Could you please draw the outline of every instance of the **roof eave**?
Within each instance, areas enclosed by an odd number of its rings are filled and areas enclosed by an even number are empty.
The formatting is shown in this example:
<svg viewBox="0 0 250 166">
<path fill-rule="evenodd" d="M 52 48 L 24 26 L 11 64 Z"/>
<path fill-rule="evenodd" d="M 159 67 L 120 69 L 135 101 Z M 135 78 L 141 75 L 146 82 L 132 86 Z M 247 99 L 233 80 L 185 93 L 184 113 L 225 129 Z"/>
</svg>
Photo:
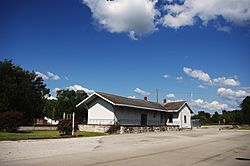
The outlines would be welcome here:
<svg viewBox="0 0 250 166">
<path fill-rule="evenodd" d="M 123 104 L 115 104 L 115 106 L 119 106 L 128 107 L 141 109 L 145 109 L 155 111 L 160 111 L 165 112 L 168 110 L 163 109 L 151 108 L 147 107 L 143 107 L 131 105 Z"/>
<path fill-rule="evenodd" d="M 116 104 L 106 98 L 95 92 L 89 96 L 81 102 L 75 106 L 77 107 L 84 103 L 86 104 L 89 100 L 92 101 L 90 99 L 95 95 L 99 97 L 113 105 L 114 105 Z"/>
</svg>

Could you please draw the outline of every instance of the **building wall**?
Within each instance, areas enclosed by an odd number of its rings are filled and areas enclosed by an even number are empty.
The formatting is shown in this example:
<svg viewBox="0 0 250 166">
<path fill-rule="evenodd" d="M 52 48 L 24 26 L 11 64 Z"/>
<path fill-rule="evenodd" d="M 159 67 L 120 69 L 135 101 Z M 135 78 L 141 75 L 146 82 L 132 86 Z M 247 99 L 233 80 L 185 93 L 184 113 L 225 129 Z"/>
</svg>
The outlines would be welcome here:
<svg viewBox="0 0 250 166">
<path fill-rule="evenodd" d="M 141 116 L 142 114 L 146 114 L 147 116 L 147 125 L 164 125 L 165 120 L 163 119 L 162 122 L 161 121 L 161 114 L 163 114 L 163 118 L 166 117 L 164 115 L 165 114 L 158 111 L 145 110 L 141 109 L 132 108 L 124 107 L 116 107 L 115 110 L 115 116 L 117 121 L 122 125 L 141 125 Z"/>
<path fill-rule="evenodd" d="M 180 123 L 179 112 L 177 112 L 173 113 L 168 113 L 167 119 L 167 123 L 165 124 L 170 125 L 178 125 L 179 127 Z M 172 124 L 169 119 L 169 118 L 170 114 L 172 115 Z"/>
<path fill-rule="evenodd" d="M 191 114 L 189 108 L 187 106 L 183 107 L 183 108 L 180 112 L 180 117 L 179 115 L 180 120 L 179 118 L 180 122 L 180 128 L 191 128 Z M 186 122 L 185 124 L 184 117 L 185 115 L 186 117 Z"/>
<path fill-rule="evenodd" d="M 93 100 L 88 107 L 89 107 L 88 114 L 88 124 L 101 125 L 112 125 L 116 122 L 119 122 L 121 126 L 122 125 L 141 125 L 141 115 L 143 114 L 147 114 L 147 125 L 164 125 L 166 124 L 172 126 L 178 126 L 181 128 L 191 128 L 191 114 L 189 108 L 185 106 L 178 112 L 172 113 L 168 113 L 157 111 L 138 109 L 134 108 L 122 107 L 114 107 L 109 103 L 102 99 L 98 97 Z M 173 120 L 172 124 L 169 121 L 168 114 L 172 114 Z M 186 116 L 186 124 L 184 121 L 184 116 Z"/>
<path fill-rule="evenodd" d="M 173 123 L 170 123 L 168 118 L 167 123 L 167 125 L 179 125 L 180 128 L 191 128 L 191 114 L 189 109 L 186 105 L 178 112 L 174 113 L 170 113 L 168 114 L 172 114 L 173 118 Z M 186 117 L 186 122 L 185 124 L 184 117 L 185 115 Z"/>
<path fill-rule="evenodd" d="M 114 109 L 112 105 L 104 100 L 98 97 L 99 98 L 95 98 L 88 106 L 89 107 L 88 112 L 88 124 L 105 125 L 110 125 L 114 124 L 114 120 L 115 118 L 114 113 Z"/>
</svg>

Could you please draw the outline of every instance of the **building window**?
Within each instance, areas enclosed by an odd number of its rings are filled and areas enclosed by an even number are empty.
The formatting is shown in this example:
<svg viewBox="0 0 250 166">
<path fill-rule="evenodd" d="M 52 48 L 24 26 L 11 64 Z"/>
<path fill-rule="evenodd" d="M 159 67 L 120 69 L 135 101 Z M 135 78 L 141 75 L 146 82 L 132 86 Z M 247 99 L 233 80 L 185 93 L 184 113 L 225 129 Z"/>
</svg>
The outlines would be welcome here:
<svg viewBox="0 0 250 166">
<path fill-rule="evenodd" d="M 160 123 L 163 123 L 163 114 L 161 114 L 160 119 Z"/>
<path fill-rule="evenodd" d="M 187 123 L 186 115 L 184 115 L 184 123 Z"/>
<path fill-rule="evenodd" d="M 173 123 L 173 118 L 172 114 L 169 114 L 169 123 Z"/>
<path fill-rule="evenodd" d="M 153 117 L 155 118 L 156 117 L 156 113 L 153 113 Z"/>
</svg>

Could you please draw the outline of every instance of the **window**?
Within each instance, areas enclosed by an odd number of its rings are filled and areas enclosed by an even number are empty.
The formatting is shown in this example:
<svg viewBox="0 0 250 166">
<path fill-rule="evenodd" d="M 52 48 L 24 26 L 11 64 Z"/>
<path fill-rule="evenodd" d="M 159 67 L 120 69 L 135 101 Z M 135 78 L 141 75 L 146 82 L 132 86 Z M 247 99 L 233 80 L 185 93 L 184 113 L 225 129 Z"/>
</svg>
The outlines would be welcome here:
<svg viewBox="0 0 250 166">
<path fill-rule="evenodd" d="M 147 114 L 141 114 L 141 126 L 146 126 L 147 124 Z"/>
<path fill-rule="evenodd" d="M 173 118 L 172 114 L 169 114 L 169 123 L 173 123 Z"/>
<path fill-rule="evenodd" d="M 187 123 L 186 115 L 184 115 L 184 123 Z"/>
<path fill-rule="evenodd" d="M 153 117 L 155 118 L 156 117 L 156 113 L 153 113 Z"/>
<path fill-rule="evenodd" d="M 161 114 L 160 119 L 160 123 L 163 123 L 163 114 Z"/>
</svg>

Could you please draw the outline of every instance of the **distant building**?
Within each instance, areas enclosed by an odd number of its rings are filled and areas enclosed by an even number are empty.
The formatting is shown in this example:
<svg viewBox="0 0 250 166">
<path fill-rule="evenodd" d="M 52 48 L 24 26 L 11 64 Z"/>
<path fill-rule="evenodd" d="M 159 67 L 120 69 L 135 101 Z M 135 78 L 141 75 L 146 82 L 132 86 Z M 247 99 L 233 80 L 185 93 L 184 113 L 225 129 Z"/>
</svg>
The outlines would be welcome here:
<svg viewBox="0 0 250 166">
<path fill-rule="evenodd" d="M 161 104 L 154 102 L 147 101 L 147 97 L 144 97 L 144 100 L 127 98 L 115 95 L 98 92 L 95 92 L 87 98 L 78 104 L 77 107 L 81 105 L 88 109 L 88 125 L 113 125 L 117 124 L 125 126 L 177 126 L 180 128 L 191 128 L 191 118 L 192 110 L 185 101 L 175 102 L 166 102 L 166 100 Z"/>
</svg>

